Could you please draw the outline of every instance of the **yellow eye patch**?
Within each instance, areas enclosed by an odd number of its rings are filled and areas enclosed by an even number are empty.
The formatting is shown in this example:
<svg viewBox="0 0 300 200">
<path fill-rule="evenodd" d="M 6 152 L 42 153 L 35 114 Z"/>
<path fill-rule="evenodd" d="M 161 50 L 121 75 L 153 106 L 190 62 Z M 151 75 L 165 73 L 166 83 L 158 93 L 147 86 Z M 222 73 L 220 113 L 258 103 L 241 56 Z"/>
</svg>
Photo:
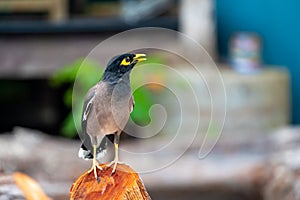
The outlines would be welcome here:
<svg viewBox="0 0 300 200">
<path fill-rule="evenodd" d="M 121 65 L 126 66 L 130 65 L 131 63 L 130 58 L 128 57 L 126 58 L 125 58 L 122 60 Z"/>
</svg>

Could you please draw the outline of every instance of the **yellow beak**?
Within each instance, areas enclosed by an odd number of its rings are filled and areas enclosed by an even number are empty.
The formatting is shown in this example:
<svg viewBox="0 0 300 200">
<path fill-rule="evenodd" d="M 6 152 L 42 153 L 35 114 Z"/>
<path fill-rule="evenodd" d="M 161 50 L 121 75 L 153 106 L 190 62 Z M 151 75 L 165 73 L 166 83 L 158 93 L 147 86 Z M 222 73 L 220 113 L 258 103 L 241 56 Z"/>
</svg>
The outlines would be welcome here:
<svg viewBox="0 0 300 200">
<path fill-rule="evenodd" d="M 141 62 L 147 60 L 146 55 L 147 54 L 135 54 L 134 60 L 138 61 L 136 62 Z"/>
</svg>

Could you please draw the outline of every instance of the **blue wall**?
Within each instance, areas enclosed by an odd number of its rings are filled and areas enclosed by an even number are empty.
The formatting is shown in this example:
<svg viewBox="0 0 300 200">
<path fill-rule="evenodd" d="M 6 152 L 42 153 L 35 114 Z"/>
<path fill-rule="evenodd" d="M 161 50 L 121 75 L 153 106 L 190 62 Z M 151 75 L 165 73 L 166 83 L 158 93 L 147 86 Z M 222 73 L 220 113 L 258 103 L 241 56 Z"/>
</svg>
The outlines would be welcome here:
<svg viewBox="0 0 300 200">
<path fill-rule="evenodd" d="M 228 51 L 228 40 L 232 33 L 238 31 L 246 31 L 257 32 L 263 39 L 263 61 L 267 64 L 282 65 L 287 67 L 291 73 L 292 81 L 292 123 L 296 124 L 300 124 L 300 42 L 300 0 L 234 0 L 216 0 L 216 14 L 219 51 L 221 57 L 226 58 Z"/>
</svg>

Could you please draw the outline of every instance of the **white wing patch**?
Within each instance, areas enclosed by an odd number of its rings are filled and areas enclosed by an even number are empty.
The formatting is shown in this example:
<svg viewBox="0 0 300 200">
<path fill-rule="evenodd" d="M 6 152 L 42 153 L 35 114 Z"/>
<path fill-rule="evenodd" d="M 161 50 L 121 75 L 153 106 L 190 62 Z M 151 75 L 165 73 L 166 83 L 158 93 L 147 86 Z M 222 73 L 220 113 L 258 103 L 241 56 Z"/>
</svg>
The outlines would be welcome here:
<svg viewBox="0 0 300 200">
<path fill-rule="evenodd" d="M 87 104 L 83 114 L 83 121 L 86 121 L 87 119 L 87 117 L 89 113 L 93 103 L 93 101 L 95 97 L 95 94 L 89 101 Z"/>
<path fill-rule="evenodd" d="M 134 99 L 133 94 L 130 99 L 130 106 L 129 104 L 130 108 L 130 113 L 133 111 L 135 102 Z"/>
<path fill-rule="evenodd" d="M 78 157 L 81 158 L 85 160 L 89 160 L 89 158 L 87 158 L 87 156 L 90 152 L 81 148 L 80 148 L 78 153 Z"/>
</svg>

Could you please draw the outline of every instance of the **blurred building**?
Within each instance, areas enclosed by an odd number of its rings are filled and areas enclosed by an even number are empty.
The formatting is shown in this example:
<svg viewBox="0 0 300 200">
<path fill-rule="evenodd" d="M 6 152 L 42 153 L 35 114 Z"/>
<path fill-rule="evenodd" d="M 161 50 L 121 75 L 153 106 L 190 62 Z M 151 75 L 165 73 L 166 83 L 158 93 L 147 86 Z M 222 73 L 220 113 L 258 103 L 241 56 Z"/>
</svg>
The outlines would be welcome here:
<svg viewBox="0 0 300 200">
<path fill-rule="evenodd" d="M 34 128 L 39 128 L 48 132 L 58 132 L 62 121 L 68 111 L 60 100 L 64 90 L 56 91 L 48 87 L 48 79 L 55 70 L 71 63 L 75 60 L 86 55 L 96 44 L 113 34 L 136 27 L 162 27 L 182 31 L 203 45 L 214 59 L 227 63 L 229 58 L 228 51 L 229 39 L 236 31 L 257 32 L 263 39 L 262 61 L 267 65 L 285 66 L 291 72 L 292 104 L 292 115 L 285 120 L 297 124 L 300 120 L 300 115 L 297 103 L 300 97 L 299 84 L 297 77 L 299 61 L 297 55 L 298 51 L 297 38 L 299 29 L 296 23 L 298 19 L 297 2 L 261 1 L 230 2 L 202 0 L 204 1 L 176 1 L 160 0 L 148 2 L 135 0 L 127 1 L 95 1 L 87 0 L 67 1 L 63 0 L 49 1 L 15 1 L 0 1 L 0 27 L 1 41 L 0 54 L 2 65 L 0 69 L 2 86 L 1 109 L 6 116 L 0 130 L 7 131 L 16 125 L 28 126 Z M 41 91 L 39 94 L 33 91 Z M 110 54 L 108 49 L 105 53 Z M 32 90 L 33 86 L 38 88 Z M 24 99 L 23 103 L 18 101 Z M 30 117 L 26 114 L 30 112 Z"/>
</svg>

